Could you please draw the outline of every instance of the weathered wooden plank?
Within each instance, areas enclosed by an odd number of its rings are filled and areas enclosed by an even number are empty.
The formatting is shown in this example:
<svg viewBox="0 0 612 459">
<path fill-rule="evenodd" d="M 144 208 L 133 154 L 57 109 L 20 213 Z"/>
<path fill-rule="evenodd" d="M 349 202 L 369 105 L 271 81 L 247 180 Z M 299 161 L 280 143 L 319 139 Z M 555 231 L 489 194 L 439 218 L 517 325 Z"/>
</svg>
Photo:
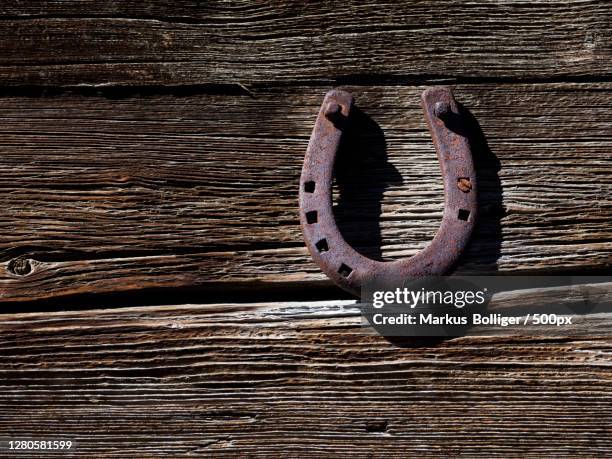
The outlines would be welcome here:
<svg viewBox="0 0 612 459">
<path fill-rule="evenodd" d="M 351 300 L 335 302 L 189 305 L 0 315 L 0 428 L 4 437 L 69 438 L 77 441 L 76 455 L 91 457 L 181 455 L 187 454 L 220 457 L 347 457 L 370 457 L 384 450 L 385 457 L 445 456 L 564 457 L 602 457 L 610 452 L 612 411 L 609 339 L 562 339 L 462 338 L 445 341 L 421 340 L 404 341 L 401 348 L 361 327 L 360 320 Z"/>
<path fill-rule="evenodd" d="M 256 90 L 252 97 L 197 94 L 181 98 L 172 95 L 112 98 L 66 94 L 45 98 L 7 97 L 0 98 L 0 232 L 0 293 L 5 301 L 20 301 L 76 294 L 131 290 L 154 287 L 197 286 L 328 285 L 304 250 L 297 219 L 297 184 L 310 131 L 325 89 L 318 87 L 278 88 Z M 609 270 L 612 260 L 612 201 L 612 83 L 593 84 L 468 85 L 456 87 L 456 95 L 479 121 L 489 146 L 479 140 L 475 148 L 481 184 L 481 223 L 458 272 L 546 274 L 556 270 Z M 419 87 L 363 87 L 351 88 L 364 115 L 359 117 L 341 169 L 342 196 L 337 199 L 337 212 L 346 238 L 367 255 L 391 259 L 416 253 L 432 237 L 442 216 L 442 187 L 434 151 L 418 104 Z"/>
<path fill-rule="evenodd" d="M 84 1 L 5 3 L 0 8 L 0 85 L 176 85 L 210 83 L 239 84 L 298 81 L 343 81 L 375 75 L 379 78 L 516 78 L 539 79 L 583 77 L 611 77 L 612 9 L 607 1 L 536 1 L 508 0 L 492 2 L 486 0 L 437 2 L 433 0 L 402 2 L 345 2 L 341 5 L 321 1 L 298 4 L 294 2 L 142 2 L 138 1 L 98 2 Z"/>
</svg>

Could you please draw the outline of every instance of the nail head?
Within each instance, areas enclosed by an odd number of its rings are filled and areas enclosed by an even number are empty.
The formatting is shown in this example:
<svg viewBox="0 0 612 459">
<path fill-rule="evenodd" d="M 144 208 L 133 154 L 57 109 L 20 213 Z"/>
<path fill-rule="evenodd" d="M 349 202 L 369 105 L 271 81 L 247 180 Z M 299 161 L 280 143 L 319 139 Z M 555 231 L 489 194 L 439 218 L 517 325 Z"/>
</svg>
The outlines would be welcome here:
<svg viewBox="0 0 612 459">
<path fill-rule="evenodd" d="M 341 106 L 338 104 L 334 102 L 330 102 L 327 106 L 325 112 L 325 116 L 329 119 L 330 119 L 336 116 L 341 113 Z"/>
<path fill-rule="evenodd" d="M 443 118 L 447 117 L 451 110 L 450 104 L 447 102 L 440 101 L 435 103 L 434 108 L 434 112 L 435 116 L 442 119 Z"/>
</svg>

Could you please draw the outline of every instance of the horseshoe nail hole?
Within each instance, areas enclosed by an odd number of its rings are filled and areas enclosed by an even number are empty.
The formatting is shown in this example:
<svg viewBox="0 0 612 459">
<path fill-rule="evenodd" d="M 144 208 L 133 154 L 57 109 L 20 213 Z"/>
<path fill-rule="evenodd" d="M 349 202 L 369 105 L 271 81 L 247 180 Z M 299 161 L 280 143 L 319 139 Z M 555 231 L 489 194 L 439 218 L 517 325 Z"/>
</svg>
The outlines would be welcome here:
<svg viewBox="0 0 612 459">
<path fill-rule="evenodd" d="M 316 185 L 314 181 L 308 181 L 304 183 L 304 191 L 308 193 L 313 193 L 315 190 Z"/>
<path fill-rule="evenodd" d="M 347 277 L 351 274 L 352 270 L 353 269 L 343 263 L 338 270 L 338 273 L 342 276 L 346 278 Z"/>
<path fill-rule="evenodd" d="M 318 219 L 317 211 L 311 211 L 306 213 L 306 219 L 308 224 L 310 224 L 317 223 Z"/>
<path fill-rule="evenodd" d="M 325 252 L 329 250 L 329 248 L 326 239 L 320 239 L 315 245 L 318 251 L 321 252 Z"/>
<path fill-rule="evenodd" d="M 459 209 L 458 214 L 458 219 L 460 220 L 467 221 L 469 217 L 471 211 L 463 209 Z"/>
</svg>

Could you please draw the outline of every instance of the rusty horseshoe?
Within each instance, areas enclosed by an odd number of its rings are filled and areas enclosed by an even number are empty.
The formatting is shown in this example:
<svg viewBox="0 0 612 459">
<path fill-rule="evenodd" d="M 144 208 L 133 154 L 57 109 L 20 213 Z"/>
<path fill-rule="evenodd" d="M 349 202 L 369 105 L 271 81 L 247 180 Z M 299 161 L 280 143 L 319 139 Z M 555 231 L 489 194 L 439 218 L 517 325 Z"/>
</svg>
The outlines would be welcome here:
<svg viewBox="0 0 612 459">
<path fill-rule="evenodd" d="M 353 103 L 352 94 L 341 90 L 332 90 L 326 94 L 315 124 L 305 156 L 300 182 L 299 201 L 301 225 L 305 241 L 313 259 L 327 276 L 342 288 L 356 295 L 360 294 L 361 287 L 365 282 L 381 280 L 399 285 L 408 278 L 415 277 L 443 275 L 457 260 L 466 247 L 477 217 L 477 190 L 476 177 L 469 143 L 462 129 L 462 115 L 450 89 L 445 87 L 433 87 L 424 91 L 421 100 L 429 130 L 436 149 L 444 182 L 444 209 L 442 222 L 434 238 L 427 247 L 410 258 L 387 262 L 373 260 L 357 252 L 343 238 L 336 224 L 332 208 L 332 181 L 333 169 L 343 129 L 350 120 L 349 116 Z"/>
</svg>

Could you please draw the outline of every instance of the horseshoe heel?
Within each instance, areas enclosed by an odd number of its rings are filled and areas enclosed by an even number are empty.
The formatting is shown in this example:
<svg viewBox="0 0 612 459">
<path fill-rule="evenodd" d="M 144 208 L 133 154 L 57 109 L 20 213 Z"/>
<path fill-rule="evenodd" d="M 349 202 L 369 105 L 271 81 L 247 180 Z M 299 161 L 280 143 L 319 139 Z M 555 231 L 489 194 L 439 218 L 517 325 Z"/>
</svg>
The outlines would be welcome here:
<svg viewBox="0 0 612 459">
<path fill-rule="evenodd" d="M 346 243 L 335 222 L 332 207 L 332 180 L 333 168 L 344 127 L 350 122 L 349 116 L 353 103 L 353 96 L 346 91 L 332 90 L 326 95 L 316 121 L 305 157 L 300 183 L 299 201 L 301 226 L 306 244 L 314 260 L 325 274 L 339 286 L 356 295 L 360 294 L 361 286 L 367 281 L 385 281 L 399 286 L 409 277 L 435 276 L 444 274 L 457 260 L 466 247 L 477 217 L 477 183 L 470 148 L 462 127 L 462 116 L 450 89 L 443 87 L 433 87 L 423 92 L 421 100 L 429 130 L 436 149 L 444 182 L 445 203 L 442 222 L 434 238 L 427 247 L 410 258 L 388 262 L 376 261 L 363 256 Z"/>
</svg>

